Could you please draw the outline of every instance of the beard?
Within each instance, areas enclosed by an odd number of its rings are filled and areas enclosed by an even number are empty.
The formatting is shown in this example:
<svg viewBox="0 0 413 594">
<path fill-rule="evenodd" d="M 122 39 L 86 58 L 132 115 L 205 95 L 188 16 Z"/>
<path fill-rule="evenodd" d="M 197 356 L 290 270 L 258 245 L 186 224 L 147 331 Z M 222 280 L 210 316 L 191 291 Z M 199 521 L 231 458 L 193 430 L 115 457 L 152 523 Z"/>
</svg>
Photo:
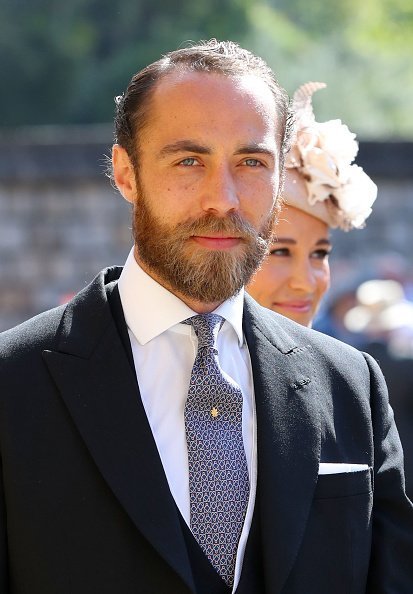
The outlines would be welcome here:
<svg viewBox="0 0 413 594">
<path fill-rule="evenodd" d="M 238 293 L 243 286 L 247 284 L 267 254 L 276 218 L 276 208 L 272 210 L 259 232 L 236 213 L 230 213 L 225 218 L 207 214 L 194 220 L 187 220 L 172 227 L 153 214 L 144 191 L 139 183 L 138 200 L 134 203 L 133 220 L 133 235 L 138 255 L 150 272 L 154 273 L 158 282 L 173 292 L 202 303 L 211 303 L 222 302 Z M 209 250 L 196 244 L 191 238 L 195 236 L 208 236 L 209 233 L 221 233 L 227 236 L 239 238 L 240 242 L 237 248 L 231 251 L 223 250 Z"/>
</svg>

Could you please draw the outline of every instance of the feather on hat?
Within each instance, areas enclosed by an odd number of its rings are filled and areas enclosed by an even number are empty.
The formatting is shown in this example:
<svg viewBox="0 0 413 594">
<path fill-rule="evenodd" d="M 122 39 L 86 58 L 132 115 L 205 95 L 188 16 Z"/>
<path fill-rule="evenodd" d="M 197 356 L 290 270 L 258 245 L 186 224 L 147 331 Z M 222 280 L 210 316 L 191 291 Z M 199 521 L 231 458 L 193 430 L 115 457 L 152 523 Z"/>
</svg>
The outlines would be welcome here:
<svg viewBox="0 0 413 594">
<path fill-rule="evenodd" d="M 323 221 L 332 228 L 340 228 L 347 231 L 353 228 L 361 228 L 372 211 L 371 207 L 377 196 L 377 186 L 361 168 L 353 163 L 358 151 L 358 144 L 353 133 L 338 119 L 320 123 L 315 120 L 312 104 L 312 96 L 317 90 L 327 87 L 323 82 L 308 82 L 298 88 L 293 97 L 293 108 L 296 114 L 296 134 L 291 150 L 286 159 L 286 177 L 283 197 L 284 203 L 298 208 Z"/>
</svg>

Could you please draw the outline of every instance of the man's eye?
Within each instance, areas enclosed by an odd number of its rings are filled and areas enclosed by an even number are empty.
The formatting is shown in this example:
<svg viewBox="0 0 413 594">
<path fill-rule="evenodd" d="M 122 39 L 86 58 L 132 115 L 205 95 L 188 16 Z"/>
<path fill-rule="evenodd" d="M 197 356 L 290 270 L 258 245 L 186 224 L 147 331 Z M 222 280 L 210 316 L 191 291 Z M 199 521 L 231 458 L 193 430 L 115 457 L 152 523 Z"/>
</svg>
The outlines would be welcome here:
<svg viewBox="0 0 413 594">
<path fill-rule="evenodd" d="M 260 160 L 252 158 L 249 158 L 244 161 L 245 165 L 249 167 L 257 167 L 262 166 L 262 162 Z"/>
<path fill-rule="evenodd" d="M 199 161 L 195 158 L 190 157 L 186 158 L 181 161 L 180 161 L 179 165 L 186 166 L 192 166 L 199 165 Z"/>
</svg>

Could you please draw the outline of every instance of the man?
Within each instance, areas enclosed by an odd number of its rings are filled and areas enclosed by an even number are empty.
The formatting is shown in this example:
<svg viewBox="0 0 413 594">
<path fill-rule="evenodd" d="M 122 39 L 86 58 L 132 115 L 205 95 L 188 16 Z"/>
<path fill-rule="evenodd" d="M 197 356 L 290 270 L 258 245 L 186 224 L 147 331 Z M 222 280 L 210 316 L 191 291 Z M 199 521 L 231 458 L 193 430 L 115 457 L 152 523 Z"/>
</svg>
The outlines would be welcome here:
<svg viewBox="0 0 413 594">
<path fill-rule="evenodd" d="M 259 306 L 242 291 L 266 252 L 277 207 L 290 127 L 288 100 L 264 62 L 231 42 L 211 42 L 173 52 L 134 76 L 124 96 L 117 98 L 116 143 L 113 149 L 113 178 L 122 195 L 133 204 L 134 247 L 123 270 L 112 268 L 104 271 L 71 302 L 3 334 L 0 342 L 1 552 L 1 591 L 14 594 L 169 593 L 307 594 L 412 592 L 413 510 L 404 492 L 402 453 L 380 370 L 372 359 L 332 339 L 302 327 Z"/>
</svg>

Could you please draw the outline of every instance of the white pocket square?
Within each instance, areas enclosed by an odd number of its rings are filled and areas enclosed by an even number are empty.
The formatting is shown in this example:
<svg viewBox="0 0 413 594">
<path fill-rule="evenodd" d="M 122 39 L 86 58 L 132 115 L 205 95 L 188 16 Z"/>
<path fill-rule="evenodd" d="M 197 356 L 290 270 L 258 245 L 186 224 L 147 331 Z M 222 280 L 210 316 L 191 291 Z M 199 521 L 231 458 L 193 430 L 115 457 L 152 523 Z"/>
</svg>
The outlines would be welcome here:
<svg viewBox="0 0 413 594">
<path fill-rule="evenodd" d="M 346 473 L 360 472 L 361 471 L 368 470 L 369 466 L 366 464 L 340 463 L 319 463 L 319 475 Z"/>
</svg>

